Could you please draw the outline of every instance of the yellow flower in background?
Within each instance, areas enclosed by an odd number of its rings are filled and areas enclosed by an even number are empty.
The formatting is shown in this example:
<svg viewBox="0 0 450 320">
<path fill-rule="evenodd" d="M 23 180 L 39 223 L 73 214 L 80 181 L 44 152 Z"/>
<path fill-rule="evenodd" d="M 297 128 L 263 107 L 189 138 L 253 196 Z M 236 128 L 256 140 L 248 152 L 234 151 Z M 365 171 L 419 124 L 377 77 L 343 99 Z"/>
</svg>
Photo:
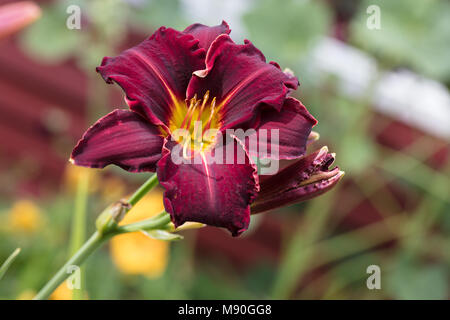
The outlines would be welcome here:
<svg viewBox="0 0 450 320">
<path fill-rule="evenodd" d="M 101 197 L 104 202 L 109 203 L 114 202 L 123 197 L 123 196 L 126 192 L 126 186 L 122 179 L 119 178 L 114 176 L 109 176 L 111 177 L 107 177 L 102 180 Z"/>
<path fill-rule="evenodd" d="M 72 300 L 73 298 L 73 290 L 68 287 L 67 280 L 63 282 L 53 291 L 49 298 L 51 300 Z M 88 300 L 89 298 L 87 292 L 84 292 L 84 300 Z"/>
<path fill-rule="evenodd" d="M 50 300 L 72 300 L 73 295 L 73 291 L 69 288 L 65 280 L 64 282 L 59 285 L 53 292 L 50 296 Z"/>
<path fill-rule="evenodd" d="M 87 168 L 79 166 L 76 166 L 72 164 L 68 164 L 65 171 L 64 178 L 64 187 L 67 192 L 71 193 L 75 193 L 80 179 L 86 178 L 88 179 L 89 187 L 88 192 L 92 193 L 96 192 L 99 188 L 101 179 L 99 171 L 91 168 Z"/>
<path fill-rule="evenodd" d="M 32 300 L 37 293 L 37 292 L 31 289 L 27 289 L 23 291 L 16 297 L 16 300 Z"/>
<path fill-rule="evenodd" d="M 29 200 L 20 200 L 15 202 L 12 207 L 7 214 L 8 216 L 9 226 L 13 232 L 19 231 L 20 232 L 31 233 L 41 228 L 44 222 L 44 218 L 38 206 L 33 202 Z"/>
<path fill-rule="evenodd" d="M 116 236 L 110 240 L 110 250 L 113 261 L 122 272 L 126 274 L 142 274 L 152 278 L 156 278 L 162 275 L 168 263 L 169 249 L 169 243 L 166 241 L 153 239 L 140 232 L 135 232 Z M 121 224 L 127 224 L 143 220 L 154 216 L 164 210 L 163 201 L 163 193 L 159 190 L 153 190 L 141 200 L 126 215 Z"/>
</svg>

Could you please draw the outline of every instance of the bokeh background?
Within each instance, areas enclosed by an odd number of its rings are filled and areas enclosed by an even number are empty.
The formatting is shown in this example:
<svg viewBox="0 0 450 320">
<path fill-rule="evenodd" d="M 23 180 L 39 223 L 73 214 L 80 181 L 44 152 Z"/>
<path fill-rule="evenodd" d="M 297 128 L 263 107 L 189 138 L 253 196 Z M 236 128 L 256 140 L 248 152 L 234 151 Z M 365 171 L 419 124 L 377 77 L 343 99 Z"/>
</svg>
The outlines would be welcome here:
<svg viewBox="0 0 450 320">
<path fill-rule="evenodd" d="M 185 232 L 183 241 L 169 242 L 151 239 L 140 233 L 117 237 L 90 258 L 82 272 L 85 289 L 81 298 L 101 299 L 449 299 L 450 292 L 450 2 L 442 0 L 344 0 L 340 1 L 274 0 L 151 0 L 76 0 L 70 1 L 35 1 L 43 10 L 40 19 L 22 30 L 0 40 L 0 263 L 19 246 L 22 250 L 0 282 L 0 299 L 30 299 L 65 261 L 79 242 L 93 231 L 95 217 L 107 204 L 130 194 L 149 174 L 129 174 L 112 167 L 101 170 L 88 170 L 71 166 L 67 161 L 72 148 L 90 124 L 113 108 L 126 107 L 119 87 L 106 85 L 95 71 L 103 56 L 114 56 L 124 49 L 142 41 L 161 25 L 182 29 L 195 22 L 214 25 L 226 20 L 232 28 L 231 37 L 239 43 L 248 38 L 272 60 L 293 70 L 300 80 L 301 87 L 295 94 L 319 121 L 315 129 L 322 137 L 310 149 L 326 145 L 337 154 L 336 162 L 347 174 L 334 190 L 314 200 L 253 217 L 250 229 L 236 240 L 223 230 L 209 227 Z M 161 211 L 161 190 L 155 190 L 130 213 L 128 223 Z M 66 29 L 67 7 L 72 4 L 81 6 L 81 30 Z M 366 285 L 368 265 L 378 265 L 381 270 L 381 290 L 369 290 Z M 366 23 L 373 13 L 369 5 L 378 5 L 381 15 L 381 29 L 370 29 Z M 72 293 L 64 284 L 51 296 L 55 299 L 72 299 Z M 0 5 L 13 2 L 1 0 Z"/>
</svg>

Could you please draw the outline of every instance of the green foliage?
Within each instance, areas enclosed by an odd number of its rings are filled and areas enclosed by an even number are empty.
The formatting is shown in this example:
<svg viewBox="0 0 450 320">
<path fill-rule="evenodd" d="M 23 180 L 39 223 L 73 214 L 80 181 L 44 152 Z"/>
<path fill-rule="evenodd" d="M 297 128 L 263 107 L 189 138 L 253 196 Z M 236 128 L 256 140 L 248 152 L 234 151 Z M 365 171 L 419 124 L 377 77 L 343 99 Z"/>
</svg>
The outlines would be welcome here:
<svg viewBox="0 0 450 320">
<path fill-rule="evenodd" d="M 394 265 L 393 270 L 384 281 L 389 291 L 395 299 L 418 300 L 439 300 L 446 299 L 447 295 L 447 286 L 449 279 L 448 269 L 443 265 L 421 265 L 416 261 L 403 257 L 399 257 L 398 261 Z"/>
<path fill-rule="evenodd" d="M 351 26 L 352 40 L 359 46 L 380 58 L 385 65 L 389 67 L 404 66 L 412 68 L 418 72 L 442 81 L 450 81 L 450 5 L 449 1 L 427 0 L 414 1 L 414 5 L 409 0 L 380 0 L 376 1 L 366 0 L 359 5 L 360 11 Z M 366 21 L 369 16 L 366 12 L 367 7 L 374 4 L 379 5 L 381 13 L 381 30 L 371 30 L 366 27 Z"/>
<path fill-rule="evenodd" d="M 76 54 L 77 51 L 81 49 L 81 44 L 85 35 L 78 30 L 71 30 L 66 27 L 66 20 L 68 16 L 66 12 L 67 5 L 64 1 L 57 4 L 42 8 L 42 14 L 41 18 L 23 33 L 22 42 L 24 49 L 32 55 L 36 59 L 42 60 L 48 63 L 58 63 Z"/>
<path fill-rule="evenodd" d="M 138 7 L 133 9 L 133 18 L 131 22 L 137 27 L 154 30 L 162 26 L 166 26 L 181 30 L 183 30 L 189 23 L 187 19 L 182 15 L 181 5 L 179 0 L 172 0 L 158 1 L 152 0 L 150 1 L 146 1 Z"/>
<path fill-rule="evenodd" d="M 111 54 L 115 51 L 115 47 L 123 41 L 125 35 L 130 12 L 130 8 L 121 0 L 80 0 L 76 1 L 62 1 L 42 7 L 42 17 L 30 28 L 26 29 L 21 39 L 22 47 L 33 57 L 46 63 L 56 64 L 74 57 L 80 66 L 89 70 L 98 65 L 105 54 Z M 66 23 L 71 13 L 67 13 L 67 9 L 71 4 L 80 6 L 81 22 L 81 29 L 67 29 Z"/>
<path fill-rule="evenodd" d="M 248 37 L 266 56 L 268 60 L 274 60 L 285 66 L 292 68 L 296 68 L 301 60 L 319 37 L 323 36 L 328 32 L 330 25 L 330 13 L 328 8 L 320 1 L 300 1 L 288 0 L 284 1 L 272 0 L 258 1 L 256 6 L 242 18 L 245 24 L 250 33 Z"/>
<path fill-rule="evenodd" d="M 14 261 L 17 257 L 20 252 L 21 248 L 17 248 L 4 262 L 0 267 L 0 280 L 1 280 L 10 266 Z"/>
</svg>

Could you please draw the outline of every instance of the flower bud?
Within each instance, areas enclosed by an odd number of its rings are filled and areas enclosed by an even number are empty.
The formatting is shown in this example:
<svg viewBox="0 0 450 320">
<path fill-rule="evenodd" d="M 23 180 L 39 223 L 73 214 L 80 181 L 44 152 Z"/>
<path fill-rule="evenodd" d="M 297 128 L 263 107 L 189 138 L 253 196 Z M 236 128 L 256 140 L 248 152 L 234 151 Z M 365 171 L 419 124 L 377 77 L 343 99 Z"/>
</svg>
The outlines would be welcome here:
<svg viewBox="0 0 450 320">
<path fill-rule="evenodd" d="M 328 147 L 324 147 L 319 150 L 311 154 L 301 158 L 282 170 L 280 172 L 261 181 L 260 186 L 260 192 L 251 207 L 251 213 L 254 214 L 263 212 L 280 207 L 308 200 L 322 194 L 334 187 L 344 174 L 338 167 L 329 170 L 330 165 L 334 162 L 335 157 L 335 153 L 328 153 Z"/>
<path fill-rule="evenodd" d="M 123 219 L 125 215 L 132 207 L 129 203 L 124 200 L 121 200 L 115 203 L 114 203 L 105 209 L 99 216 L 96 221 L 96 227 L 98 231 L 102 234 L 106 233 L 109 230 L 113 227 L 117 226 L 119 222 Z"/>
</svg>

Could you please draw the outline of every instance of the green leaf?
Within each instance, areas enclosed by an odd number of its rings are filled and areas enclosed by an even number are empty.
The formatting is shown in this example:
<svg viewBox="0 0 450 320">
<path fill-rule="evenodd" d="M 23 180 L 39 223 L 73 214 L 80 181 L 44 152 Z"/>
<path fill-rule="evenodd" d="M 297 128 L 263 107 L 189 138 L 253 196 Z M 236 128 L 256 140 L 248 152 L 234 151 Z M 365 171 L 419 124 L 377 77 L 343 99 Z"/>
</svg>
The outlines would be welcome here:
<svg viewBox="0 0 450 320">
<path fill-rule="evenodd" d="M 148 236 L 148 237 L 159 240 L 170 241 L 175 241 L 183 239 L 183 236 L 182 236 L 178 234 L 171 233 L 163 230 L 154 230 L 146 231 L 142 230 L 141 232 Z"/>
<path fill-rule="evenodd" d="M 14 261 L 20 252 L 22 250 L 19 248 L 17 248 L 6 260 L 2 265 L 0 268 L 0 281 L 10 266 Z"/>
</svg>

